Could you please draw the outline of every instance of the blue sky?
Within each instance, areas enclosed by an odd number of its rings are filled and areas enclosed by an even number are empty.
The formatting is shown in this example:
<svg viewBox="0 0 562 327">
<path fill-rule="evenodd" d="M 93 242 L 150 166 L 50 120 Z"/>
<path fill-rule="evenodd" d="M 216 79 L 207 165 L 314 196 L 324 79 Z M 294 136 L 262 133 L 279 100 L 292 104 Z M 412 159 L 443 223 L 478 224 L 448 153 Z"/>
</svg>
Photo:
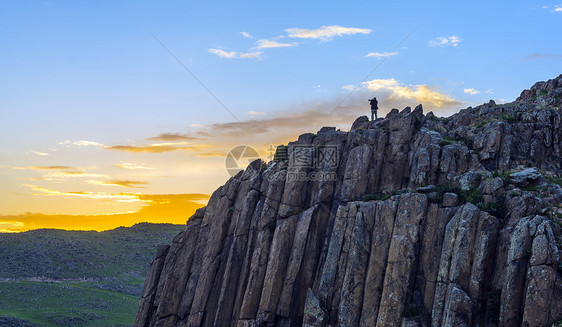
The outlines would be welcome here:
<svg viewBox="0 0 562 327">
<path fill-rule="evenodd" d="M 224 154 L 236 144 L 248 144 L 261 150 L 296 138 L 299 133 L 317 131 L 319 120 L 358 87 L 324 124 L 347 128 L 358 115 L 368 113 L 367 98 L 378 95 L 382 114 L 394 107 L 422 105 L 442 116 L 490 100 L 511 101 L 535 82 L 562 74 L 562 45 L 559 28 L 562 22 L 562 1 L 473 1 L 467 2 L 297 1 L 269 2 L 257 1 L 4 1 L 0 3 L 0 114 L 0 206 L 6 215 L 27 212 L 97 214 L 136 210 L 143 203 L 96 202 L 94 198 L 74 199 L 68 192 L 111 195 L 120 192 L 155 194 L 209 193 L 229 177 L 224 168 Z M 233 118 L 153 37 L 161 41 L 237 118 Z M 58 165 L 84 174 L 83 178 L 65 178 L 65 169 L 59 169 L 58 179 L 51 178 Z M 115 168 L 124 163 L 150 168 L 140 175 L 138 170 Z M 109 185 L 110 180 L 136 181 L 142 184 Z"/>
</svg>

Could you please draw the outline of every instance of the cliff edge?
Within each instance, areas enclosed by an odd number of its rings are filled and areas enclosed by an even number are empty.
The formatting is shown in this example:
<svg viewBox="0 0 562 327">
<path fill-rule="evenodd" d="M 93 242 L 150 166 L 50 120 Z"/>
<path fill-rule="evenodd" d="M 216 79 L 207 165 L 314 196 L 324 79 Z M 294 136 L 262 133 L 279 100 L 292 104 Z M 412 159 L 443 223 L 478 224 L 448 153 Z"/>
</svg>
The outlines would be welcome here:
<svg viewBox="0 0 562 327">
<path fill-rule="evenodd" d="M 555 79 L 535 84 L 514 102 L 498 105 L 492 101 L 474 108 L 469 107 L 445 119 L 423 113 L 422 106 L 390 111 L 385 118 L 370 122 L 367 117 L 359 117 L 348 132 L 323 127 L 317 134 L 303 134 L 294 142 L 278 148 L 275 158 L 271 163 L 256 161 L 214 192 L 207 206 L 197 211 L 188 221 L 185 230 L 176 236 L 171 247 L 161 246 L 147 276 L 135 326 L 541 326 L 547 326 L 562 318 L 562 277 L 559 253 L 562 231 L 562 81 L 561 75 Z"/>
</svg>

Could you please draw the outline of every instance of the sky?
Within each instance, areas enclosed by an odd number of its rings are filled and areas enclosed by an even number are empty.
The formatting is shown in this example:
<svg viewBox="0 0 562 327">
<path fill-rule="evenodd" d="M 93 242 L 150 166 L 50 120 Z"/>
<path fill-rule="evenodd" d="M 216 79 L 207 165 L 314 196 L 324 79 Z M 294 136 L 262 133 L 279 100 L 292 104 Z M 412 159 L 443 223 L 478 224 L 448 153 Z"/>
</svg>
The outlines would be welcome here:
<svg viewBox="0 0 562 327">
<path fill-rule="evenodd" d="M 536 82 L 553 78 L 562 73 L 562 45 L 559 27 L 562 22 L 562 1 L 392 1 L 76 1 L 0 1 L 0 232 L 15 232 L 38 228 L 89 229 L 102 230 L 144 221 L 184 223 L 195 210 L 205 204 L 210 194 L 230 177 L 224 160 L 231 149 L 244 145 L 255 149 L 263 160 L 268 161 L 273 147 L 296 139 L 299 134 L 318 131 L 322 126 L 335 126 L 347 131 L 356 117 L 370 114 L 367 99 L 377 95 L 381 116 L 393 108 L 421 105 L 439 116 L 448 116 L 464 108 L 489 101 L 510 102 Z"/>
</svg>

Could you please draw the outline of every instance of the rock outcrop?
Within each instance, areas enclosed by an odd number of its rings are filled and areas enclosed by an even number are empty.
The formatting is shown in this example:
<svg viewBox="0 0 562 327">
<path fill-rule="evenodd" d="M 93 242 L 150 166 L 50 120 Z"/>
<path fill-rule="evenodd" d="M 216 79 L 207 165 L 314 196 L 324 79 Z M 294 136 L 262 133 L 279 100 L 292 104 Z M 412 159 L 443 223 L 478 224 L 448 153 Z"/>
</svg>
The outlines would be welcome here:
<svg viewBox="0 0 562 327">
<path fill-rule="evenodd" d="M 348 133 L 325 127 L 316 134 L 305 134 L 282 149 L 271 163 L 256 161 L 214 192 L 207 206 L 197 211 L 169 248 L 161 247 L 149 271 L 135 326 L 240 326 L 547 326 L 562 318 L 562 277 L 559 253 L 562 218 L 562 75 L 553 80 L 538 83 L 512 103 L 497 105 L 493 102 L 462 110 L 449 118 L 439 118 L 430 113 L 424 116 L 421 105 L 400 111 L 393 109 L 385 118 L 370 122 L 366 117 L 359 117 Z"/>
</svg>

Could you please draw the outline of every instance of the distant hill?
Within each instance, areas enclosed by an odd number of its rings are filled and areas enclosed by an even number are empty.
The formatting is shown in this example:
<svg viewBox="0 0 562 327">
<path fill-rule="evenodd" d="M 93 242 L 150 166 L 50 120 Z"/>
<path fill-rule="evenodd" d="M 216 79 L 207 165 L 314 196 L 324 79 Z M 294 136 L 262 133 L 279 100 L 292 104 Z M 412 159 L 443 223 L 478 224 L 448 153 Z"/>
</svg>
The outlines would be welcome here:
<svg viewBox="0 0 562 327">
<path fill-rule="evenodd" d="M 186 226 L 178 225 L 141 223 L 130 227 L 121 227 L 111 230 L 102 232 L 88 231 L 71 231 L 52 229 L 42 229 L 14 234 L 8 234 L 0 233 L 0 278 L 43 277 L 53 279 L 86 278 L 95 278 L 131 274 L 143 278 L 147 268 L 153 258 L 155 245 L 171 243 L 171 238 Z"/>
<path fill-rule="evenodd" d="M 170 244 L 177 233 L 185 228 L 185 225 L 139 223 L 131 227 L 121 227 L 104 232 L 43 229 L 14 234 L 0 233 L 0 326 L 127 326 L 133 324 L 144 277 L 154 255 L 155 249 L 159 244 Z"/>
</svg>

